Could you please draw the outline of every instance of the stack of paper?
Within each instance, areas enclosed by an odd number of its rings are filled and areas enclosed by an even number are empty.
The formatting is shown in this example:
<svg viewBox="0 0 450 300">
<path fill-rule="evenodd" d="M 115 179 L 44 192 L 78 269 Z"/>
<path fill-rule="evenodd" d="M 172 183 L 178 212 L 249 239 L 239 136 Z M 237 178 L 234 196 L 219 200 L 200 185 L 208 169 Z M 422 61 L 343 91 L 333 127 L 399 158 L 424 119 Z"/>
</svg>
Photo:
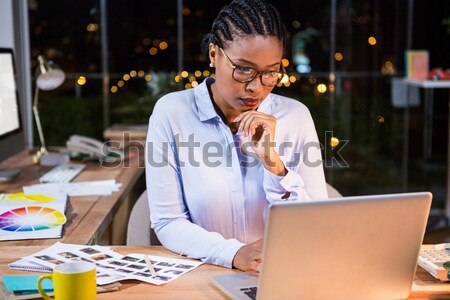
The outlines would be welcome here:
<svg viewBox="0 0 450 300">
<path fill-rule="evenodd" d="M 66 221 L 65 213 L 67 198 L 65 193 L 50 192 L 43 195 L 37 193 L 28 195 L 22 193 L 6 195 L 0 195 L 0 240 L 44 239 L 49 238 L 60 238 L 62 234 L 62 229 L 63 225 Z"/>
<path fill-rule="evenodd" d="M 106 195 L 110 195 L 114 192 L 118 191 L 121 187 L 121 184 L 116 182 L 115 180 L 104 180 L 100 181 L 88 181 L 84 182 L 64 183 L 51 183 L 39 184 L 28 186 L 24 186 L 23 190 L 25 194 L 46 194 L 50 192 L 57 193 L 65 193 L 69 196 L 83 196 Z"/>
<path fill-rule="evenodd" d="M 178 259 L 156 256 L 148 256 L 156 272 L 156 276 L 152 275 L 145 261 L 143 254 L 131 254 L 124 256 L 112 250 L 108 247 L 93 245 L 83 245 L 65 244 L 57 242 L 53 246 L 9 264 L 10 269 L 45 272 L 51 272 L 56 265 L 66 262 L 81 261 L 87 261 L 95 264 L 97 271 L 97 284 L 102 285 L 128 279 L 134 279 L 158 285 L 165 284 L 194 269 L 203 263 L 202 262 L 182 259 Z"/>
</svg>

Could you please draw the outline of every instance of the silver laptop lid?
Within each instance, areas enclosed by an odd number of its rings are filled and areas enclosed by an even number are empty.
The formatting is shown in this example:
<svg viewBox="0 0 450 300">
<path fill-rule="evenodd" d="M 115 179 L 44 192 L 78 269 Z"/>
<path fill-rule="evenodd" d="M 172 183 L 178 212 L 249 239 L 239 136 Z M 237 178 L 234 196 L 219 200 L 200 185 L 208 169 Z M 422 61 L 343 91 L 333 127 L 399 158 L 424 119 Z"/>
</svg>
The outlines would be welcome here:
<svg viewBox="0 0 450 300">
<path fill-rule="evenodd" d="M 316 201 L 278 202 L 271 205 L 266 226 L 262 265 L 258 287 L 257 299 L 306 299 L 310 300 L 317 299 L 403 299 L 408 297 L 415 272 L 418 254 L 423 240 L 432 197 L 431 192 L 351 197 Z"/>
</svg>

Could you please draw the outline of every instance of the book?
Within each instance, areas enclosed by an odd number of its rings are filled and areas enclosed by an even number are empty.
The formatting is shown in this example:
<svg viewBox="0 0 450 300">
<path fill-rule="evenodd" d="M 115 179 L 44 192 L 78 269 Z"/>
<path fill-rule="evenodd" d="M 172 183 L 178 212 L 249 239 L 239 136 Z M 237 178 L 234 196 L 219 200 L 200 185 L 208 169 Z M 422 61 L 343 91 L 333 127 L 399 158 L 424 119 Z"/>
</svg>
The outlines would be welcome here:
<svg viewBox="0 0 450 300">
<path fill-rule="evenodd" d="M 58 242 L 53 245 L 43 250 L 8 264 L 10 269 L 43 272 L 50 273 L 56 265 L 63 263 L 77 261 L 85 261 L 90 262 L 96 265 L 97 275 L 97 285 L 103 285 L 128 279 L 133 279 L 157 285 L 165 284 L 194 269 L 204 262 L 190 260 L 148 255 L 151 264 L 153 265 L 156 276 L 152 275 L 145 260 L 145 255 L 135 253 L 126 255 L 122 255 L 105 246 L 66 244 Z"/>
<path fill-rule="evenodd" d="M 0 241 L 13 240 L 36 239 L 61 238 L 63 227 L 67 220 L 65 214 L 67 199 L 67 194 L 63 193 L 56 193 L 52 192 L 43 194 L 27 194 L 21 193 L 0 195 Z"/>
<path fill-rule="evenodd" d="M 428 78 L 429 64 L 429 52 L 426 50 L 405 50 L 405 74 L 408 79 L 426 80 Z"/>
</svg>

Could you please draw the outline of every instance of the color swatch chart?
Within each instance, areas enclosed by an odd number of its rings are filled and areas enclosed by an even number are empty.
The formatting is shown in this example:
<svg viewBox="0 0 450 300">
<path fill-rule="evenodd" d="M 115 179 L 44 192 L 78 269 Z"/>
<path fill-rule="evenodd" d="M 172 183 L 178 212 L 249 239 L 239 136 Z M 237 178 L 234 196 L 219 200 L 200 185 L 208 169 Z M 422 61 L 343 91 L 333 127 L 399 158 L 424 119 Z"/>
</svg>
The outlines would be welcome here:
<svg viewBox="0 0 450 300">
<path fill-rule="evenodd" d="M 35 231 L 48 229 L 63 225 L 66 221 L 66 217 L 60 212 L 52 208 L 40 206 L 27 206 L 13 209 L 5 212 L 0 215 L 0 229 L 6 231 L 16 232 Z"/>
</svg>

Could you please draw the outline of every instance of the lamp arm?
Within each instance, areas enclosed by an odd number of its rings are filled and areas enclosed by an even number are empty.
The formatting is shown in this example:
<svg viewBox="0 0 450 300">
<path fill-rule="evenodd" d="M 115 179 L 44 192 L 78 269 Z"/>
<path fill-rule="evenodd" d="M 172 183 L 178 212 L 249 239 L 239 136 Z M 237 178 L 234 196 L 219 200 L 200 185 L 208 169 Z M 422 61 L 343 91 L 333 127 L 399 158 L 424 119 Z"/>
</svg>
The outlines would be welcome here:
<svg viewBox="0 0 450 300">
<path fill-rule="evenodd" d="M 33 109 L 35 119 L 39 136 L 41 145 L 41 149 L 37 152 L 41 154 L 39 155 L 48 154 L 48 152 L 46 148 L 45 141 L 43 133 L 39 115 L 38 106 L 38 99 L 39 89 L 36 85 L 35 91 Z"/>
</svg>

